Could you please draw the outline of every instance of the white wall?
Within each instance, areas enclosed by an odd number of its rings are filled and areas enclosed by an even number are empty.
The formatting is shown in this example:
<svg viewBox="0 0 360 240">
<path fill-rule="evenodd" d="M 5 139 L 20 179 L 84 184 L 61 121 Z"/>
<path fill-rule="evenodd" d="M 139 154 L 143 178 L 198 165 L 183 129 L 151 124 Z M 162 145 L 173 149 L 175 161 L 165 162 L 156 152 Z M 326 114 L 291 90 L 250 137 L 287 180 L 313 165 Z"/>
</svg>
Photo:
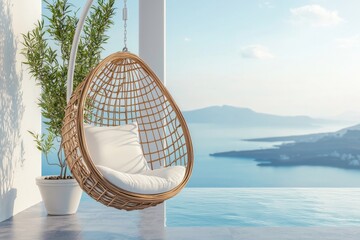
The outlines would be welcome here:
<svg viewBox="0 0 360 240">
<path fill-rule="evenodd" d="M 35 177 L 41 175 L 41 156 L 39 151 L 35 147 L 32 139 L 27 132 L 28 129 L 37 132 L 41 132 L 41 116 L 40 111 L 36 104 L 36 101 L 40 93 L 40 89 L 35 85 L 34 81 L 25 70 L 26 67 L 20 63 L 25 59 L 19 54 L 23 46 L 19 43 L 22 39 L 21 33 L 24 33 L 33 28 L 37 20 L 41 18 L 41 0 L 0 0 L 0 222 L 23 210 L 37 203 L 41 200 L 39 192 L 35 183 Z"/>
</svg>

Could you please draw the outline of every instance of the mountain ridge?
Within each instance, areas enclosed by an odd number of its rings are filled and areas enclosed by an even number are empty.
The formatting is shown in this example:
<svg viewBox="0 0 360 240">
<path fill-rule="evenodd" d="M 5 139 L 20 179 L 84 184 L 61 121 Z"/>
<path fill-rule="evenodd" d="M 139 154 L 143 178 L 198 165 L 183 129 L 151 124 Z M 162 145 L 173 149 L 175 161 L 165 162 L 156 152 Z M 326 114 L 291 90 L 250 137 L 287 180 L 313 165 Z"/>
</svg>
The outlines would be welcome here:
<svg viewBox="0 0 360 240">
<path fill-rule="evenodd" d="M 250 141 L 272 142 L 283 141 L 292 141 L 280 144 L 274 148 L 251 150 L 247 150 L 220 152 L 210 154 L 210 156 L 217 157 L 247 158 L 251 158 L 258 162 L 258 166 L 325 166 L 349 169 L 360 169 L 360 124 L 359 124 L 333 132 L 293 136 L 252 139 Z"/>
<path fill-rule="evenodd" d="M 299 142 L 314 142 L 324 137 L 341 137 L 349 131 L 358 130 L 360 130 L 360 124 L 357 124 L 352 126 L 343 128 L 337 131 L 333 132 L 316 133 L 312 134 L 295 135 L 287 136 L 272 137 L 260 138 L 244 139 L 245 141 L 258 142 L 284 142 L 288 141 Z"/>
<path fill-rule="evenodd" d="M 337 122 L 334 120 L 322 119 L 318 119 L 303 115 L 291 116 L 284 116 L 266 113 L 257 112 L 249 108 L 238 107 L 227 105 L 220 106 L 211 106 L 207 107 L 183 112 L 185 119 L 190 123 L 203 123 L 218 124 L 229 125 L 254 126 L 289 127 L 316 127 L 322 124 L 331 123 Z"/>
</svg>

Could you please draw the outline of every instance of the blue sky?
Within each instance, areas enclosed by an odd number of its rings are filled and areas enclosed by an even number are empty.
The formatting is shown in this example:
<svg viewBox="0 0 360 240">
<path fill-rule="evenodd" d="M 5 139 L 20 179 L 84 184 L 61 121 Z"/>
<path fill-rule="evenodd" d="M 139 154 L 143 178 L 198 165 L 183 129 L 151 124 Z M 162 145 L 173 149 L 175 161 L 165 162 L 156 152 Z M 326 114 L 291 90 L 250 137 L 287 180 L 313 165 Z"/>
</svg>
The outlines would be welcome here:
<svg viewBox="0 0 360 240">
<path fill-rule="evenodd" d="M 341 1 L 341 0 L 296 1 L 280 0 L 267 1 L 233 0 L 218 1 L 214 0 L 167 0 L 167 85 L 182 109 L 186 110 L 208 106 L 226 104 L 251 108 L 257 111 L 286 115 L 304 114 L 314 116 L 331 116 L 350 111 L 360 111 L 360 38 L 359 19 L 360 1 L 356 0 Z M 129 46 L 131 51 L 136 53 L 138 41 L 137 0 L 129 0 Z M 122 30 L 121 16 L 117 15 L 117 23 L 109 34 L 111 39 L 103 55 L 122 49 Z M 76 0 L 76 6 L 83 6 L 84 0 Z M 117 1 L 116 6 L 121 7 L 123 1 Z"/>
<path fill-rule="evenodd" d="M 216 104 L 228 104 L 252 108 L 258 111 L 289 115 L 304 114 L 316 116 L 327 116 L 336 115 L 345 111 L 357 111 L 360 107 L 360 43 L 359 16 L 360 1 L 294 1 L 283 0 L 263 1 L 229 0 L 224 1 L 206 0 L 168 0 L 168 86 L 185 109 L 196 108 Z"/>
</svg>

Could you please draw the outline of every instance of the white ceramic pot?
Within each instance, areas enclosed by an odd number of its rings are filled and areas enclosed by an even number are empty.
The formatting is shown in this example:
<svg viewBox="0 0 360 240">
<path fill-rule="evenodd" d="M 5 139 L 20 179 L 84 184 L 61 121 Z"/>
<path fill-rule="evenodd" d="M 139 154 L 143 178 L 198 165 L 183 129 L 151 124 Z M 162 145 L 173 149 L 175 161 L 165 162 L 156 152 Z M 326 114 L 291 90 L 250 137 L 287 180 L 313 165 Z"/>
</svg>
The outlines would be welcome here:
<svg viewBox="0 0 360 240">
<path fill-rule="evenodd" d="M 51 215 L 63 215 L 74 214 L 77 210 L 81 199 L 82 191 L 80 187 L 75 179 L 46 180 L 44 176 L 36 178 L 36 184 L 38 185 L 44 203 L 48 214 Z"/>
</svg>

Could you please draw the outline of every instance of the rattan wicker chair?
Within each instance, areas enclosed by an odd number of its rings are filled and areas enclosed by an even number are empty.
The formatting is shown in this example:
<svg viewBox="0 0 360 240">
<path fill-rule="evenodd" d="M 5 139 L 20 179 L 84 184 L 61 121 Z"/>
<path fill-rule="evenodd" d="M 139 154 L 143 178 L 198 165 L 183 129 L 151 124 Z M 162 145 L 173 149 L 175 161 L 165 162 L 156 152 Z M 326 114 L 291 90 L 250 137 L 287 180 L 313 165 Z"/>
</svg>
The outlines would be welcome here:
<svg viewBox="0 0 360 240">
<path fill-rule="evenodd" d="M 93 0 L 87 0 L 76 29 L 73 41 L 69 62 L 67 84 L 67 106 L 62 131 L 62 143 L 67 163 L 73 175 L 83 190 L 94 199 L 108 206 L 126 210 L 142 209 L 159 204 L 177 194 L 187 183 L 191 175 L 193 164 L 193 150 L 190 135 L 185 121 L 179 109 L 170 94 L 156 75 L 138 56 L 127 52 L 126 41 L 124 37 L 124 51 L 112 54 L 106 58 L 95 67 L 72 94 L 72 91 L 76 54 L 80 39 L 80 35 L 87 15 L 92 4 Z M 124 190 L 114 185 L 105 178 L 96 167 L 89 152 L 84 131 L 84 124 L 89 124 L 95 126 L 120 126 L 134 122 L 138 124 L 140 142 L 143 154 L 151 169 L 180 165 L 185 167 L 185 173 L 181 182 L 169 191 L 153 194 L 141 194 Z M 124 28 L 126 25 L 127 15 L 125 2 L 123 12 Z M 114 161 L 121 160 L 121 156 L 114 156 Z"/>
<path fill-rule="evenodd" d="M 185 121 L 179 109 L 171 96 L 162 83 L 149 67 L 136 55 L 126 52 L 118 52 L 107 57 L 90 73 L 84 82 L 80 84 L 74 92 L 67 106 L 62 132 L 62 141 L 68 166 L 83 190 L 94 199 L 108 206 L 128 210 L 142 209 L 150 206 L 154 206 L 176 195 L 185 185 L 188 181 L 192 170 L 193 162 L 193 153 L 190 135 Z M 115 126 L 127 124 L 133 122 L 137 122 L 139 126 L 139 135 L 144 155 L 152 169 L 162 167 L 181 165 L 186 167 L 185 177 L 179 185 L 170 191 L 158 194 L 140 194 L 126 191 L 118 188 L 105 179 L 97 169 L 92 160 L 88 150 L 84 134 L 84 123 L 99 126 Z"/>
</svg>

